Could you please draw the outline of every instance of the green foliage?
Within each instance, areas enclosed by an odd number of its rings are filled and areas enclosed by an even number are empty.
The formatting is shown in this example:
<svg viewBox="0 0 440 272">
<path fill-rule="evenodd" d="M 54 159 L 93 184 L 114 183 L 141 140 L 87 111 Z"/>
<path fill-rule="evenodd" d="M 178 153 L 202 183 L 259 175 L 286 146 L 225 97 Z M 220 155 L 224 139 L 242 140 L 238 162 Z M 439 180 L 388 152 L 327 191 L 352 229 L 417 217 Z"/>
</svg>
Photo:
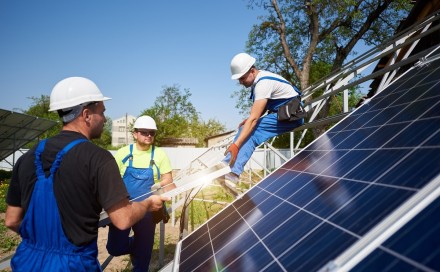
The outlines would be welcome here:
<svg viewBox="0 0 440 272">
<path fill-rule="evenodd" d="M 8 232 L 8 229 L 5 227 L 3 218 L 0 221 L 0 255 L 4 255 L 2 254 L 5 253 L 13 251 L 18 245 L 19 244 L 20 240 L 19 236 L 14 233 Z"/>
<path fill-rule="evenodd" d="M 225 126 L 223 125 L 219 122 L 213 119 L 209 119 L 208 121 L 199 121 L 199 122 L 192 125 L 191 131 L 192 135 L 191 137 L 193 137 L 197 138 L 199 143 L 197 147 L 202 147 L 204 144 L 204 138 L 218 134 L 219 134 L 225 131 Z"/>
<path fill-rule="evenodd" d="M 6 211 L 7 204 L 6 203 L 6 196 L 9 186 L 9 184 L 5 182 L 1 182 L 0 185 L 0 213 L 5 213 Z"/>
<path fill-rule="evenodd" d="M 58 126 L 49 131 L 45 132 L 45 137 L 49 137 L 54 135 L 61 129 L 62 125 L 62 123 L 57 113 L 58 112 L 49 112 L 50 100 L 50 96 L 46 95 L 42 95 L 39 97 L 32 97 L 28 98 L 33 101 L 29 109 L 25 110 L 24 113 L 30 115 L 55 121 L 59 123 Z"/>
<path fill-rule="evenodd" d="M 250 95 L 250 91 L 249 90 L 245 88 L 240 88 L 242 89 L 236 90 L 231 94 L 231 98 L 236 98 L 236 102 L 235 107 L 239 110 L 239 114 L 245 118 L 249 116 L 250 110 L 252 106 L 252 101 L 253 100 L 249 99 Z"/>
<path fill-rule="evenodd" d="M 49 112 L 50 96 L 46 95 L 42 95 L 39 97 L 29 97 L 32 101 L 31 106 L 26 110 L 22 112 L 24 113 L 33 116 L 50 120 L 57 122 L 57 124 L 50 129 L 41 134 L 39 137 L 41 139 L 52 137 L 61 131 L 62 127 L 62 122 L 57 113 L 55 112 Z M 31 142 L 26 145 L 27 148 L 30 148 L 34 146 L 38 140 L 37 138 L 36 140 Z"/>
<path fill-rule="evenodd" d="M 0 169 L 0 183 L 11 178 L 12 176 L 12 171 L 9 171 Z"/>
<path fill-rule="evenodd" d="M 386 1 L 381 0 L 351 1 L 316 0 L 312 1 L 295 0 L 289 1 L 275 1 L 281 13 L 282 18 L 277 14 L 273 4 L 268 1 L 259 1 L 251 0 L 248 7 L 257 6 L 263 7 L 267 13 L 260 17 L 261 22 L 253 27 L 247 43 L 247 50 L 257 56 L 260 66 L 277 73 L 295 74 L 291 78 L 300 77 L 290 64 L 286 65 L 287 54 L 282 47 L 280 38 L 281 30 L 281 18 L 285 24 L 285 39 L 290 55 L 296 60 L 299 70 L 305 68 L 307 60 L 320 61 L 333 64 L 333 69 L 340 67 L 348 55 L 356 53 L 352 50 L 355 44 L 362 39 L 367 45 L 378 45 L 393 35 L 396 28 L 400 22 L 408 13 L 412 5 L 410 0 Z"/>
<path fill-rule="evenodd" d="M 214 202 L 195 200 L 191 201 L 189 209 L 189 224 L 191 227 L 191 232 L 195 230 L 199 226 L 205 222 L 224 208 L 224 204 L 219 203 L 224 202 L 230 203 L 233 199 L 233 197 L 225 192 L 225 190 L 221 187 L 217 187 L 211 186 L 201 191 L 195 198 L 210 200 L 214 200 Z"/>
<path fill-rule="evenodd" d="M 204 145 L 204 138 L 221 133 L 225 131 L 225 126 L 217 121 L 211 119 L 205 122 L 200 117 L 199 113 L 190 101 L 191 94 L 188 88 L 182 92 L 177 84 L 170 87 L 165 86 L 160 96 L 157 97 L 153 106 L 144 110 L 140 115 L 149 115 L 155 120 L 159 132 L 154 141 L 160 146 L 163 138 L 197 138 L 199 143 L 199 147 Z"/>
<path fill-rule="evenodd" d="M 332 64 L 324 61 L 313 61 L 310 70 L 310 84 L 313 84 L 319 81 L 329 75 L 332 69 Z"/>
<path fill-rule="evenodd" d="M 92 142 L 101 147 L 105 149 L 112 149 L 111 140 L 112 142 L 112 120 L 110 117 L 106 116 L 106 121 L 104 125 L 104 129 L 99 139 L 93 139 Z"/>
<path fill-rule="evenodd" d="M 57 124 L 53 127 L 45 132 L 40 136 L 40 139 L 48 138 L 56 135 L 61 131 L 63 126 L 62 121 L 59 116 L 57 112 L 49 112 L 50 96 L 46 95 L 42 95 L 39 97 L 29 97 L 33 101 L 31 105 L 27 110 L 23 111 L 23 113 L 37 117 L 55 121 Z M 106 116 L 107 121 L 104 126 L 104 130 L 100 138 L 92 140 L 94 143 L 103 148 L 107 148 L 111 147 L 111 134 L 112 122 L 111 118 Z M 26 145 L 27 149 L 33 147 L 36 143 L 38 139 L 34 140 Z"/>
<path fill-rule="evenodd" d="M 9 231 L 8 230 L 5 226 L 4 220 L 2 218 L 0 221 L 0 255 L 3 255 L 3 253 L 9 252 L 15 249 L 19 243 L 20 239 L 18 235 Z M 5 200 L 6 194 L 8 190 L 9 184 L 7 183 L 2 183 L 4 182 L 0 183 L 0 213 L 5 213 L 7 205 L 6 204 Z"/>
</svg>

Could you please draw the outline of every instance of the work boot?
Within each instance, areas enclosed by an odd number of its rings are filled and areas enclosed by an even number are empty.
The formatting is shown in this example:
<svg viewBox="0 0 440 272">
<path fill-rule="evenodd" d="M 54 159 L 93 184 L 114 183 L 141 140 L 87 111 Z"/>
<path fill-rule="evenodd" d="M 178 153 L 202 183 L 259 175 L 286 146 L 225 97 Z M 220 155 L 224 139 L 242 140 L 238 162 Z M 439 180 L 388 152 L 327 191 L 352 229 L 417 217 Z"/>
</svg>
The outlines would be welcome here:
<svg viewBox="0 0 440 272">
<path fill-rule="evenodd" d="M 226 174 L 224 179 L 226 180 L 224 181 L 229 181 L 235 184 L 238 184 L 240 176 L 232 172 L 231 172 L 227 174 Z"/>
</svg>

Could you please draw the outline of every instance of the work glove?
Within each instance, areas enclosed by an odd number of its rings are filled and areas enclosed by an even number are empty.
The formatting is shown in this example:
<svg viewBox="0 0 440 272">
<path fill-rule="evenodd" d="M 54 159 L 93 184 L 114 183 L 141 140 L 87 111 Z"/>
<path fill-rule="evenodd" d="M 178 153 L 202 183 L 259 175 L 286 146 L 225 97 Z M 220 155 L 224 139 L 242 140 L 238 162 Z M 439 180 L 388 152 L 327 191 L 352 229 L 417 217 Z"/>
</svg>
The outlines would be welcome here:
<svg viewBox="0 0 440 272">
<path fill-rule="evenodd" d="M 239 149 L 237 145 L 234 143 L 232 143 L 228 148 L 225 153 L 224 155 L 226 156 L 229 152 L 231 156 L 230 157 L 229 166 L 233 166 L 236 160 Z"/>
<path fill-rule="evenodd" d="M 156 183 L 152 186 L 151 187 L 151 192 L 155 195 L 160 195 L 164 193 L 164 191 L 163 186 L 162 188 L 159 182 L 157 183 Z"/>
</svg>

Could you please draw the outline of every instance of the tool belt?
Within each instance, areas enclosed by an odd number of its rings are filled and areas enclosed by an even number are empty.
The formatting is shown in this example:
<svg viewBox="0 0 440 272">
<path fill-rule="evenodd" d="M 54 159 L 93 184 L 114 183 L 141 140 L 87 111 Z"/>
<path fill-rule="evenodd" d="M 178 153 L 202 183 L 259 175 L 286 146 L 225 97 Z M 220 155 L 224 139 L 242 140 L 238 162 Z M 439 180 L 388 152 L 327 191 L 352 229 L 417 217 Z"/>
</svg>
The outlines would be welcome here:
<svg viewBox="0 0 440 272">
<path fill-rule="evenodd" d="M 298 120 L 306 117 L 307 116 L 307 112 L 305 110 L 301 101 L 300 96 L 297 96 L 285 104 L 279 107 L 277 113 L 277 120 L 283 122 L 290 122 Z"/>
</svg>

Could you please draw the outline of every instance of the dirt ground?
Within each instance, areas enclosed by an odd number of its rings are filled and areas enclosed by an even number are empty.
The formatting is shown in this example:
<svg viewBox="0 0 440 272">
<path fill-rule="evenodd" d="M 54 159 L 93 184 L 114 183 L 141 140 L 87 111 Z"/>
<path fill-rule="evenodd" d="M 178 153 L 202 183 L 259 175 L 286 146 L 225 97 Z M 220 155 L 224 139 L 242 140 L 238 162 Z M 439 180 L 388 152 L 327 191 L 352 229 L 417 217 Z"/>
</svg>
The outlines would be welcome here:
<svg viewBox="0 0 440 272">
<path fill-rule="evenodd" d="M 173 260 L 175 247 L 179 239 L 179 227 L 171 225 L 171 219 L 165 226 L 165 237 L 164 256 L 163 265 L 166 265 Z M 131 271 L 131 267 L 128 254 L 123 256 L 113 257 L 111 260 L 106 266 L 104 270 L 106 272 L 120 272 Z M 108 227 L 104 227 L 98 229 L 98 259 L 101 265 L 108 259 L 109 255 L 106 249 Z M 157 224 L 156 233 L 155 244 L 150 265 L 150 272 L 159 271 L 162 267 L 159 263 L 159 235 L 160 231 L 159 224 Z M 0 260 L 11 254 L 11 251 L 6 253 L 0 254 Z M 16 234 L 10 231 L 8 231 L 7 235 L 15 236 Z M 12 269 L 8 268 L 0 271 L 5 272 L 11 271 Z M 0 218 L 4 218 L 4 214 L 0 214 Z"/>
<path fill-rule="evenodd" d="M 179 237 L 179 226 L 172 226 L 171 219 L 165 226 L 165 239 L 164 249 L 165 253 L 164 256 L 163 265 L 167 264 L 174 259 L 174 255 L 175 245 L 177 244 Z M 104 269 L 105 272 L 114 272 L 131 271 L 131 267 L 129 257 L 128 255 L 123 255 L 125 256 L 113 257 L 108 265 Z M 107 237 L 108 231 L 108 227 L 100 228 L 98 234 L 98 259 L 102 266 L 109 256 L 109 255 L 106 249 Z M 157 224 L 156 231 L 155 245 L 153 248 L 152 258 L 150 262 L 150 271 L 158 271 L 162 268 L 159 263 L 159 235 L 160 231 L 159 224 Z"/>
<path fill-rule="evenodd" d="M 107 237 L 108 231 L 108 227 L 104 227 L 106 228 L 100 228 L 98 231 L 98 259 L 101 264 L 103 264 L 105 260 L 109 257 L 109 255 L 106 249 Z M 117 257 L 113 257 L 108 265 L 104 271 L 123 271 L 129 264 L 129 260 L 128 256 L 121 256 Z"/>
</svg>

